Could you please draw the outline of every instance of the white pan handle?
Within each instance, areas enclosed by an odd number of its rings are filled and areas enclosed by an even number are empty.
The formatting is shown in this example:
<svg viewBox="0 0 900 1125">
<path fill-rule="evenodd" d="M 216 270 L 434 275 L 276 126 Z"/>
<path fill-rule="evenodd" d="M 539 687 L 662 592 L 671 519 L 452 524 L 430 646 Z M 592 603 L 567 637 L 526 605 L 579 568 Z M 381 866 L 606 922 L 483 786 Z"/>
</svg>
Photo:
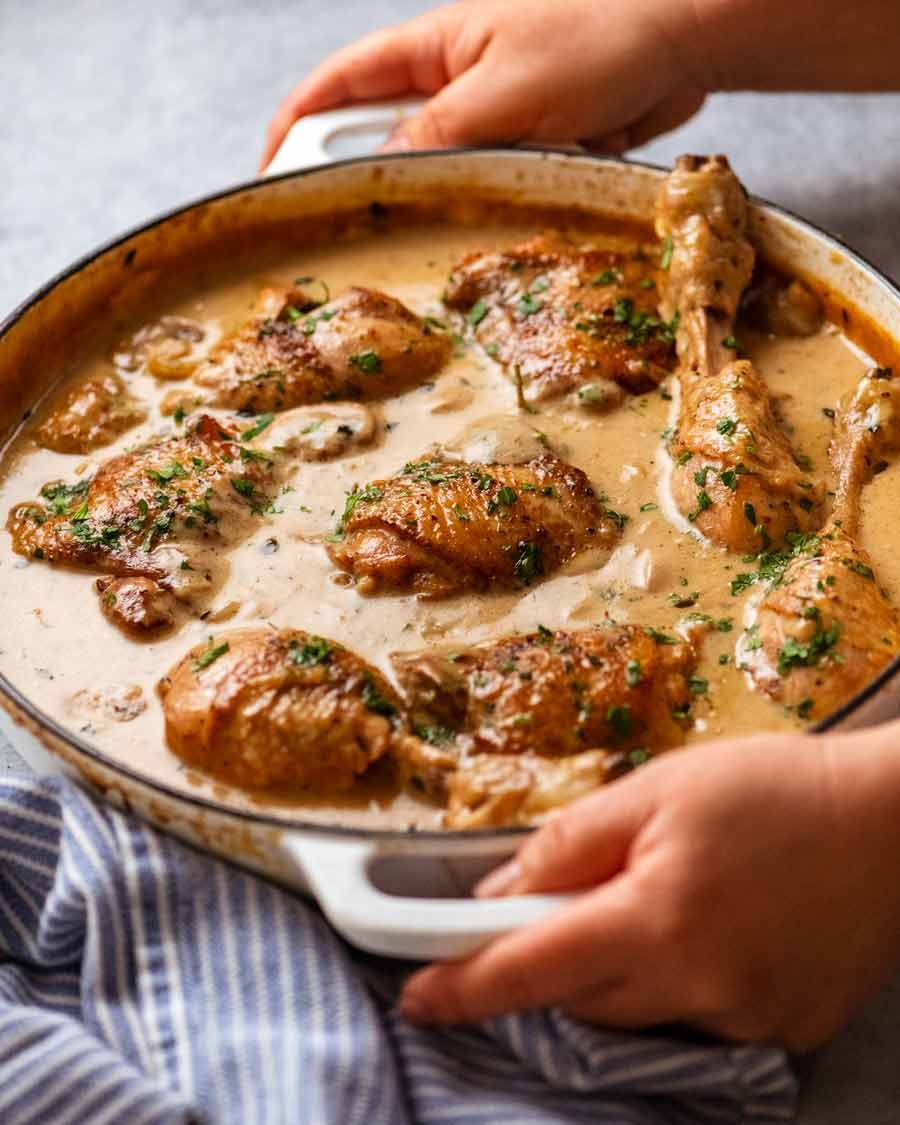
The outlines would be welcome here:
<svg viewBox="0 0 900 1125">
<path fill-rule="evenodd" d="M 350 943 L 366 951 L 399 958 L 425 960 L 458 958 L 472 953 L 492 939 L 534 921 L 570 902 L 574 895 L 532 895 L 482 900 L 469 897 L 432 898 L 384 892 L 372 882 L 372 868 L 377 860 L 403 865 L 404 857 L 382 852 L 374 841 L 332 840 L 287 832 L 282 842 L 289 857 L 299 865 L 308 885 L 331 924 Z M 436 877 L 442 860 L 432 856 Z M 422 857 L 410 856 L 407 861 L 422 864 Z M 507 854 L 511 847 L 507 843 L 502 850 Z"/>
<path fill-rule="evenodd" d="M 405 100 L 364 104 L 307 116 L 297 121 L 291 128 L 264 172 L 267 176 L 320 165 L 348 157 L 372 154 L 385 141 L 400 121 L 414 114 L 424 99 L 413 98 Z"/>
</svg>

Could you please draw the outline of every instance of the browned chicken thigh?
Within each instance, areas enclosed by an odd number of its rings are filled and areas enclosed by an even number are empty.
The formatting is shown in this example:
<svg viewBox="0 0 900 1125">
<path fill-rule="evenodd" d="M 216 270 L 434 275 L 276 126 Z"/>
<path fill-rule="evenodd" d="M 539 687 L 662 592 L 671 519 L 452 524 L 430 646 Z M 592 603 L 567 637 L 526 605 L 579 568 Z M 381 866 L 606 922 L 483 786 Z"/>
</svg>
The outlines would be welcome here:
<svg viewBox="0 0 900 1125">
<path fill-rule="evenodd" d="M 629 750 L 637 760 L 682 743 L 692 697 L 691 678 L 698 657 L 694 643 L 632 624 L 573 631 L 539 629 L 536 633 L 493 641 L 454 653 L 415 653 L 396 656 L 393 661 L 416 738 L 407 739 L 398 755 L 406 776 L 435 798 L 448 802 L 447 825 L 457 827 L 523 821 L 592 789 L 627 766 Z"/>
<path fill-rule="evenodd" d="M 549 454 L 515 465 L 429 460 L 407 464 L 396 477 L 372 482 L 350 494 L 338 530 L 327 548 L 337 567 L 353 575 L 360 593 L 414 592 L 424 597 L 440 597 L 468 589 L 527 586 L 591 547 L 607 552 L 617 539 L 621 517 L 603 508 L 583 472 Z"/>
<path fill-rule="evenodd" d="M 127 430 L 143 421 L 147 414 L 129 392 L 120 376 L 114 370 L 93 374 L 66 387 L 51 401 L 48 413 L 36 431 L 37 442 L 42 446 L 60 453 L 86 453 L 110 443 Z"/>
<path fill-rule="evenodd" d="M 444 295 L 446 305 L 465 313 L 476 339 L 490 355 L 509 368 L 519 368 L 526 399 L 536 401 L 561 395 L 595 379 L 619 384 L 635 393 L 655 387 L 675 366 L 672 330 L 656 316 L 656 267 L 644 257 L 627 256 L 610 250 L 583 249 L 561 235 L 542 235 L 509 250 L 471 253 L 454 266 Z"/>
<path fill-rule="evenodd" d="M 751 276 L 755 256 L 746 236 L 746 196 L 724 157 L 681 157 L 664 184 L 657 207 L 657 232 L 664 240 L 668 265 L 662 284 L 662 316 L 677 321 L 680 402 L 677 427 L 668 446 L 674 462 L 671 483 L 673 497 L 680 511 L 708 538 L 732 551 L 756 552 L 784 541 L 787 532 L 806 531 L 816 526 L 823 497 L 821 487 L 801 469 L 777 420 L 766 385 L 750 361 L 735 359 L 734 323 L 738 304 Z"/>
<path fill-rule="evenodd" d="M 249 321 L 218 343 L 195 373 L 195 383 L 211 392 L 214 405 L 258 412 L 279 411 L 290 407 L 339 399 L 377 398 L 399 392 L 434 375 L 450 356 L 450 337 L 434 322 L 421 320 L 397 299 L 375 290 L 353 287 L 323 304 L 313 300 L 303 290 L 269 286 L 261 292 Z"/>
<path fill-rule="evenodd" d="M 181 759 L 232 784 L 250 789 L 265 789 L 282 786 L 315 787 L 325 791 L 346 790 L 369 765 L 391 750 L 398 738 L 398 699 L 383 677 L 338 643 L 297 630 L 257 628 L 223 632 L 189 651 L 160 683 L 168 744 Z"/>
<path fill-rule="evenodd" d="M 55 481 L 42 488 L 40 501 L 20 503 L 11 510 L 7 524 L 17 553 L 51 564 L 74 565 L 118 577 L 147 579 L 158 588 L 151 591 L 144 583 L 102 588 L 104 611 L 118 623 L 140 629 L 146 626 L 148 597 L 153 594 L 154 617 L 159 624 L 167 601 L 158 591 L 168 591 L 185 600 L 211 589 L 219 549 L 247 533 L 270 501 L 265 487 L 273 478 L 274 461 L 269 455 L 239 442 L 240 435 L 211 417 L 202 415 L 183 435 L 157 440 L 106 461 L 92 478 L 71 486 Z"/>
<path fill-rule="evenodd" d="M 879 461 L 900 450 L 900 383 L 887 369 L 873 369 L 838 408 L 832 444 L 832 459 L 836 474 L 835 501 L 831 519 L 817 535 L 804 537 L 758 607 L 753 625 L 743 634 L 738 645 L 738 658 L 758 687 L 784 705 L 796 709 L 802 718 L 822 718 L 848 700 L 900 652 L 900 618 L 878 582 L 869 556 L 858 543 L 861 490 Z"/>
</svg>

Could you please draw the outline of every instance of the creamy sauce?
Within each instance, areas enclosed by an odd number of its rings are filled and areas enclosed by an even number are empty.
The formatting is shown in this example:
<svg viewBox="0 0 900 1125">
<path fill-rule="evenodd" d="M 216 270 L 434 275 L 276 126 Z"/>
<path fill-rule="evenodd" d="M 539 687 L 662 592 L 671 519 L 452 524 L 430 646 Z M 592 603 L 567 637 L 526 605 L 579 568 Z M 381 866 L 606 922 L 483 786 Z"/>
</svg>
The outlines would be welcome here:
<svg viewBox="0 0 900 1125">
<path fill-rule="evenodd" d="M 189 648 L 222 628 L 263 623 L 301 628 L 339 640 L 390 675 L 390 654 L 435 645 L 461 645 L 537 626 L 581 628 L 605 620 L 644 623 L 668 631 L 692 612 L 734 622 L 731 631 L 710 631 L 696 675 L 709 680 L 709 692 L 695 703 L 696 724 L 689 741 L 800 727 L 799 721 L 753 691 L 733 661 L 748 596 L 732 597 L 729 579 L 749 565 L 700 539 L 673 509 L 665 490 L 668 461 L 660 434 L 672 422 L 673 399 L 657 392 L 627 400 L 605 415 L 585 412 L 568 400 L 542 405 L 539 414 L 519 414 L 513 385 L 477 347 L 460 344 L 447 368 L 431 383 L 373 407 L 381 435 L 373 444 L 337 461 L 299 464 L 278 504 L 282 512 L 260 519 L 253 535 L 229 554 L 229 576 L 217 592 L 208 621 L 189 619 L 173 634 L 146 643 L 129 639 L 106 622 L 91 586 L 95 576 L 18 557 L 5 531 L 0 538 L 0 599 L 4 621 L 0 671 L 54 717 L 121 762 L 179 790 L 270 814 L 370 825 L 437 824 L 438 811 L 396 793 L 381 776 L 365 781 L 342 803 L 304 795 L 278 800 L 242 794 L 185 769 L 166 748 L 156 682 Z M 530 456 L 539 432 L 559 455 L 582 468 L 613 509 L 629 516 L 620 545 L 609 560 L 586 560 L 523 593 L 472 595 L 432 603 L 401 596 L 366 599 L 336 579 L 320 540 L 332 532 L 352 486 L 393 473 L 439 443 L 471 456 L 498 449 L 504 457 Z M 230 280 L 165 310 L 229 329 L 243 320 L 262 282 L 310 274 L 326 280 L 333 294 L 352 283 L 386 290 L 420 313 L 448 320 L 439 297 L 452 262 L 471 247 L 513 243 L 534 233 L 534 226 L 433 226 L 299 252 L 237 281 Z M 826 473 L 830 422 L 823 413 L 863 374 L 867 360 L 830 325 L 811 339 L 744 337 L 740 340 L 769 383 L 796 448 L 810 456 L 817 474 Z M 110 454 L 172 427 L 157 408 L 176 385 L 130 375 L 135 395 L 153 407 L 148 422 L 88 457 L 57 454 L 34 445 L 32 422 L 6 452 L 0 482 L 0 509 L 37 496 L 44 482 L 90 475 Z M 880 581 L 894 598 L 900 598 L 900 560 L 894 528 L 899 465 L 877 476 L 866 492 L 862 540 L 877 564 Z M 142 687 L 145 708 L 125 722 L 115 706 L 97 706 L 90 693 L 130 699 L 129 684 Z M 97 370 L 109 365 L 109 355 L 94 360 Z"/>
</svg>

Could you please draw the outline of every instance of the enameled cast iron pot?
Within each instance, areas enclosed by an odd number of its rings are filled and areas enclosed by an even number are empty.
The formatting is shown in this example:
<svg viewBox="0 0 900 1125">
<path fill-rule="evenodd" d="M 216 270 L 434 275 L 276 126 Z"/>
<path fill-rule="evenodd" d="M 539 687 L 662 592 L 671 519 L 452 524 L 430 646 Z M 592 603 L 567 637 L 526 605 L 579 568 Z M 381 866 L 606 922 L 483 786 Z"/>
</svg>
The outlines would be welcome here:
<svg viewBox="0 0 900 1125">
<path fill-rule="evenodd" d="M 157 218 L 84 257 L 32 295 L 0 325 L 0 435 L 7 439 L 50 385 L 72 331 L 122 301 L 148 276 L 175 271 L 196 246 L 268 223 L 327 215 L 368 205 L 471 196 L 531 205 L 588 208 L 613 216 L 649 218 L 663 171 L 654 167 L 583 155 L 506 149 L 366 157 L 322 165 L 321 143 L 325 130 L 320 121 L 300 123 L 270 168 L 306 167 L 235 187 Z M 441 832 L 378 831 L 304 823 L 302 811 L 293 819 L 236 811 L 209 798 L 191 797 L 123 764 L 44 713 L 40 698 L 26 698 L 7 677 L 0 677 L 0 729 L 30 763 L 78 778 L 111 801 L 196 844 L 316 896 L 327 917 L 348 940 L 368 950 L 396 956 L 424 958 L 458 956 L 554 907 L 562 896 L 529 896 L 483 903 L 465 895 L 474 877 L 516 848 L 523 829 Z M 756 200 L 751 209 L 751 237 L 769 262 L 837 293 L 846 317 L 879 324 L 888 339 L 900 341 L 900 290 L 839 241 L 781 209 Z M 816 729 L 854 729 L 900 714 L 900 658 L 853 700 Z M 332 136 L 359 134 L 372 127 L 357 114 L 324 115 Z"/>
</svg>

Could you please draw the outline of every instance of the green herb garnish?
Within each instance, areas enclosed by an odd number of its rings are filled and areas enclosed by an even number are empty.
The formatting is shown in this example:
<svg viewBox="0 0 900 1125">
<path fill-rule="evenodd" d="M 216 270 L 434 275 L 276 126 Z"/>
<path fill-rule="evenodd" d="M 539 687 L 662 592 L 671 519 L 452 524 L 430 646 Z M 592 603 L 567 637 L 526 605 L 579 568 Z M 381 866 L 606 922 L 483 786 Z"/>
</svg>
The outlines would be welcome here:
<svg viewBox="0 0 900 1125">
<path fill-rule="evenodd" d="M 211 635 L 208 640 L 207 648 L 195 659 L 193 666 L 195 672 L 199 672 L 208 667 L 230 650 L 230 644 L 226 641 L 217 646 L 214 644 L 214 640 Z"/>
</svg>

